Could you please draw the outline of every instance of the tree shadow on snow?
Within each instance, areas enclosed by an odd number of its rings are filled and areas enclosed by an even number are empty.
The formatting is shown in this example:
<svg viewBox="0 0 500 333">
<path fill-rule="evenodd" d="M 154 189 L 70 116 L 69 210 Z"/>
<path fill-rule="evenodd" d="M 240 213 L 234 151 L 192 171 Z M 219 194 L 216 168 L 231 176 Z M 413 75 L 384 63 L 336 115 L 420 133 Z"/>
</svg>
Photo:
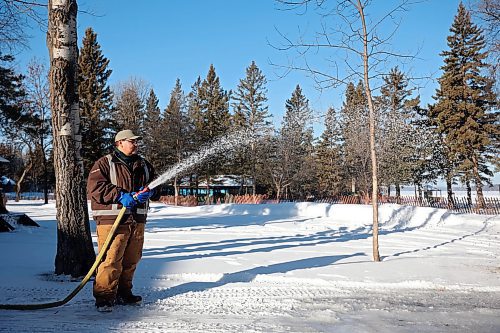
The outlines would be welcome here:
<svg viewBox="0 0 500 333">
<path fill-rule="evenodd" d="M 329 266 L 341 260 L 357 256 L 366 256 L 365 253 L 358 252 L 350 255 L 326 256 L 303 259 L 265 266 L 261 266 L 250 269 L 237 272 L 224 274 L 218 281 L 212 282 L 190 282 L 186 283 L 147 295 L 149 299 L 159 300 L 190 292 L 202 292 L 210 289 L 220 287 L 232 283 L 247 283 L 252 281 L 259 275 L 265 275 L 279 273 L 285 273 L 296 270 L 307 269 Z"/>
<path fill-rule="evenodd" d="M 143 260 L 159 260 L 161 263 L 204 258 L 266 252 L 290 248 L 321 245 L 336 242 L 344 242 L 352 240 L 365 239 L 372 236 L 369 232 L 369 228 L 361 227 L 354 230 L 350 230 L 346 227 L 341 227 L 337 230 L 327 230 L 308 235 L 279 236 L 250 238 L 245 238 L 226 240 L 215 242 L 208 242 L 151 248 L 143 250 Z M 160 258 L 147 258 L 150 256 L 156 256 L 159 255 L 171 255 L 171 256 Z M 251 247 L 250 249 L 245 247 Z"/>
<path fill-rule="evenodd" d="M 399 208 L 394 210 L 386 221 L 381 221 L 382 225 L 382 229 L 385 223 L 389 224 L 393 221 L 397 222 L 389 227 L 393 230 L 407 231 L 411 231 L 422 228 L 426 227 L 432 220 L 435 215 L 441 210 L 435 209 L 430 212 L 425 219 L 422 219 L 417 225 L 409 226 L 411 222 L 415 217 L 416 212 L 415 207 L 411 206 L 402 206 Z M 440 220 L 444 220 L 452 214 L 448 210 L 440 216 Z"/>
<path fill-rule="evenodd" d="M 383 257 L 382 259 L 393 257 L 398 257 L 406 254 L 415 253 L 422 251 L 425 251 L 438 248 L 455 242 L 460 241 L 466 238 L 477 235 L 482 232 L 487 228 L 490 218 L 488 218 L 488 219 L 484 221 L 483 226 L 478 230 L 474 232 L 457 237 L 450 240 L 445 241 L 441 243 L 412 250 L 404 251 Z"/>
<path fill-rule="evenodd" d="M 143 252 L 143 259 L 156 260 L 160 260 L 163 262 L 175 262 L 185 260 L 246 254 L 251 253 L 269 252 L 284 249 L 298 247 L 313 246 L 337 242 L 345 242 L 366 239 L 372 237 L 372 225 L 366 225 L 353 230 L 346 227 L 340 227 L 336 229 L 320 231 L 312 234 L 303 235 L 260 237 L 246 238 L 223 240 L 215 242 L 207 242 L 186 244 L 144 249 Z M 385 230 L 379 229 L 379 236 L 410 231 L 420 228 L 428 223 L 428 219 L 418 226 L 406 227 L 399 225 Z M 166 255 L 169 257 L 157 258 L 148 258 L 148 256 L 156 256 L 159 255 Z M 281 221 L 271 221 L 270 223 L 279 222 Z M 301 220 L 293 220 L 299 222 Z"/>
</svg>

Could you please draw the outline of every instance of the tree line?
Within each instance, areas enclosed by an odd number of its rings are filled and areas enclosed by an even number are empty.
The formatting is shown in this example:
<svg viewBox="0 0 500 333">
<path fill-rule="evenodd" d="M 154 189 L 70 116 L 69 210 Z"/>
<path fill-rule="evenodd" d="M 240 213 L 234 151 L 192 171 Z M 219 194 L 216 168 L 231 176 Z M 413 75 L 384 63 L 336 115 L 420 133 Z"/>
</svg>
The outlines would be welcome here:
<svg viewBox="0 0 500 333">
<path fill-rule="evenodd" d="M 180 177 L 188 177 L 195 188 L 199 182 L 223 174 L 236 174 L 252 180 L 251 194 L 264 193 L 280 199 L 304 199 L 308 197 L 326 197 L 352 193 L 369 193 L 371 189 L 371 173 L 367 99 L 363 82 L 348 82 L 341 107 L 330 107 L 324 116 L 324 130 L 318 138 L 313 137 L 313 111 L 299 83 L 284 104 L 285 113 L 279 128 L 273 127 L 267 101 L 266 76 L 254 61 L 249 64 L 236 87 L 230 91 L 223 88 L 213 65 L 186 90 L 177 78 L 166 107 L 160 107 L 156 92 L 143 80 L 132 78 L 111 88 L 108 83 L 112 70 L 92 28 L 87 28 L 78 56 L 78 88 L 82 145 L 81 153 L 86 175 L 95 160 L 109 152 L 113 144 L 114 133 L 126 127 L 138 132 L 143 136 L 141 153 L 161 172 L 217 138 L 242 129 L 252 133 L 259 139 L 229 155 L 220 155 L 175 178 L 171 183 L 177 195 Z M 452 185 L 459 182 L 468 188 L 470 197 L 474 186 L 481 201 L 483 186 L 489 182 L 498 163 L 499 120 L 494 75 L 490 75 L 484 33 L 472 20 L 469 12 L 461 3 L 447 39 L 448 48 L 440 53 L 444 62 L 433 104 L 424 106 L 407 76 L 396 66 L 383 79 L 383 85 L 373 99 L 375 110 L 379 184 L 399 197 L 402 186 L 414 185 L 420 191 L 423 185 L 441 178 L 447 180 L 448 196 L 452 197 Z M 2 92 L 1 103 L 4 142 L 0 146 L 0 154 L 13 162 L 2 166 L 2 173 L 15 179 L 20 187 L 23 183 L 45 189 L 55 182 L 52 154 L 51 119 L 46 69 L 40 62 L 32 60 L 25 75 L 21 75 L 12 68 L 13 56 L 2 55 L 0 62 Z"/>
<path fill-rule="evenodd" d="M 304 198 L 310 196 L 333 196 L 345 191 L 353 193 L 372 191 L 374 260 L 379 262 L 377 197 L 380 187 L 394 185 L 398 196 L 401 185 L 414 184 L 418 186 L 443 176 L 447 181 L 449 196 L 453 182 L 460 181 L 468 186 L 475 185 L 481 203 L 483 185 L 492 175 L 491 169 L 498 166 L 498 105 L 495 91 L 497 71 L 498 47 L 497 38 L 485 40 L 483 30 L 472 22 L 470 14 L 461 3 L 448 37 L 448 49 L 442 52 L 444 63 L 434 105 L 421 106 L 407 76 L 397 67 L 384 69 L 383 84 L 377 96 L 369 85 L 375 67 L 385 64 L 388 55 L 399 57 L 385 49 L 390 37 L 381 39 L 375 30 L 379 23 L 367 23 L 365 13 L 368 3 L 357 0 L 340 1 L 276 0 L 289 7 L 316 6 L 324 18 L 326 5 L 331 2 L 336 8 L 325 15 L 337 15 L 346 23 L 345 30 L 339 30 L 342 44 L 332 44 L 325 30 L 319 34 L 326 37 L 328 48 L 341 48 L 353 53 L 363 64 L 348 67 L 354 72 L 342 79 L 322 70 L 313 74 L 321 76 L 320 83 L 338 82 L 346 85 L 345 100 L 340 109 L 330 108 L 325 116 L 325 131 L 315 140 L 312 129 L 312 112 L 299 84 L 284 103 L 285 115 L 279 129 L 270 126 L 267 102 L 266 77 L 253 61 L 234 91 L 222 88 L 214 67 L 210 66 L 205 79 L 198 78 L 186 94 L 178 78 L 166 108 L 161 111 L 156 93 L 141 80 L 132 79 L 111 89 L 107 84 L 111 73 L 94 31 L 87 29 L 80 54 L 77 47 L 76 19 L 78 9 L 77 0 L 49 1 L 47 43 L 50 59 L 48 80 L 43 65 L 34 60 L 25 76 L 14 71 L 12 52 L 16 43 L 26 42 L 21 23 L 25 15 L 38 17 L 33 7 L 46 5 L 30 2 L 11 0 L 1 2 L 0 13 L 0 114 L 4 141 L 0 148 L 13 162 L 4 167 L 8 175 L 16 174 L 19 192 L 24 180 L 36 175 L 46 185 L 55 183 L 58 245 L 55 263 L 55 273 L 78 276 L 86 272 L 94 257 L 89 228 L 87 201 L 85 197 L 85 172 L 93 161 L 109 150 L 114 132 L 125 127 L 141 132 L 148 156 L 159 170 L 178 161 L 214 139 L 242 129 L 260 140 L 232 154 L 224 154 L 190 171 L 188 175 L 195 185 L 203 177 L 207 180 L 220 173 L 236 173 L 254 179 L 252 192 L 267 193 L 280 198 Z M 489 37 L 498 34 L 498 0 L 478 0 L 477 12 Z M 382 20 L 401 10 L 405 11 L 411 0 L 401 0 Z M 363 77 L 361 82 L 347 82 L 354 77 Z M 303 47 L 310 45 L 300 43 L 292 46 Z"/>
</svg>

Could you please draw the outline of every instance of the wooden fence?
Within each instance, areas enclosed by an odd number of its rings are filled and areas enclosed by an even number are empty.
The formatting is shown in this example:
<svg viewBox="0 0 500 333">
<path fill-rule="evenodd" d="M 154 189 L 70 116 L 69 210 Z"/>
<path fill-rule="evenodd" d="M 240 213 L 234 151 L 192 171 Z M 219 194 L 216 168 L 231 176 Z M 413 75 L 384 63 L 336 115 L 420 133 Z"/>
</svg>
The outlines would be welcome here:
<svg viewBox="0 0 500 333">
<path fill-rule="evenodd" d="M 500 214 L 500 198 L 494 197 L 484 199 L 484 203 L 481 204 L 475 199 L 470 203 L 467 198 L 454 198 L 451 202 L 447 198 L 437 197 L 424 198 L 412 196 L 402 196 L 398 197 L 380 196 L 378 200 L 379 204 L 397 204 L 409 206 L 428 207 L 446 209 L 461 213 L 467 213 L 493 215 Z M 282 200 L 270 199 L 265 195 L 228 195 L 228 196 L 214 200 L 203 198 L 197 198 L 194 196 L 178 197 L 177 201 L 177 205 L 184 206 L 194 206 L 208 204 L 234 203 L 239 204 L 263 204 L 261 203 L 273 204 L 281 202 L 291 202 L 291 200 Z M 314 202 L 334 204 L 371 204 L 371 200 L 370 196 L 338 196 L 334 197 L 311 200 Z M 175 201 L 174 196 L 162 196 L 160 200 L 164 203 L 174 205 Z M 294 200 L 295 203 L 301 200 Z"/>
<path fill-rule="evenodd" d="M 467 198 L 463 197 L 454 198 L 450 202 L 447 198 L 441 197 L 430 197 L 426 198 L 411 196 L 402 196 L 398 197 L 392 196 L 380 196 L 378 200 L 380 204 L 397 204 L 409 206 L 428 207 L 446 209 L 461 213 L 467 213 L 493 215 L 500 214 L 500 197 L 494 197 L 484 198 L 484 203 L 479 203 L 475 197 L 470 203 Z M 265 203 L 272 204 L 282 202 L 289 202 L 291 201 L 298 202 L 302 200 L 281 200 L 271 199 L 264 195 L 229 195 L 216 199 L 192 196 L 177 196 L 177 203 L 174 196 L 162 196 L 159 200 L 166 204 L 184 206 L 193 206 L 211 204 L 233 203 L 240 204 L 260 204 Z M 371 200 L 370 196 L 365 195 L 363 196 L 340 196 L 311 200 L 310 201 L 321 203 L 340 204 L 371 204 Z M 34 200 L 43 200 L 43 194 L 37 193 L 21 193 L 21 199 Z M 54 200 L 54 195 L 50 194 L 49 199 Z M 14 200 L 11 196 L 8 200 Z"/>
<path fill-rule="evenodd" d="M 495 197 L 485 198 L 483 203 L 478 202 L 478 199 L 473 199 L 470 203 L 467 198 L 463 197 L 454 198 L 451 200 L 441 197 L 430 197 L 426 198 L 411 196 L 390 197 L 386 196 L 380 196 L 378 199 L 379 204 L 397 204 L 409 206 L 428 207 L 446 209 L 461 213 L 468 213 L 492 215 L 500 214 L 500 198 Z M 334 204 L 371 204 L 371 198 L 368 196 L 339 196 L 339 197 L 320 199 L 314 202 L 322 202 Z"/>
</svg>

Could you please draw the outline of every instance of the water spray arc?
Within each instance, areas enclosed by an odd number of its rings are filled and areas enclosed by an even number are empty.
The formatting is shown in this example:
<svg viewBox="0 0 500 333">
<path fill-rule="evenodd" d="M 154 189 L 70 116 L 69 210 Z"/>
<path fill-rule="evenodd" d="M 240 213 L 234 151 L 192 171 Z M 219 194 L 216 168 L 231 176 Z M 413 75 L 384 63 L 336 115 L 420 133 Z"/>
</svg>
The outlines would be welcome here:
<svg viewBox="0 0 500 333">
<path fill-rule="evenodd" d="M 211 145 L 203 148 L 193 154 L 183 161 L 179 162 L 162 174 L 141 191 L 135 194 L 134 198 L 137 199 L 138 194 L 154 188 L 172 179 L 177 175 L 185 172 L 194 166 L 203 162 L 212 156 L 224 152 L 228 152 L 234 149 L 234 147 L 248 144 L 253 140 L 253 136 L 245 131 L 239 131 L 217 139 Z M 68 303 L 73 297 L 77 295 L 89 280 L 94 273 L 109 247 L 122 218 L 127 210 L 124 206 L 120 211 L 112 226 L 107 238 L 104 243 L 94 263 L 87 274 L 76 288 L 64 299 L 52 302 L 35 304 L 0 304 L 0 309 L 9 310 L 36 310 L 57 307 Z"/>
<path fill-rule="evenodd" d="M 174 165 L 147 186 L 152 189 L 170 180 L 176 176 L 185 172 L 196 165 L 204 162 L 211 157 L 215 155 L 233 150 L 238 146 L 244 146 L 255 140 L 254 136 L 246 131 L 239 131 L 220 138 L 211 143 L 211 145 L 201 149 L 184 160 Z"/>
</svg>

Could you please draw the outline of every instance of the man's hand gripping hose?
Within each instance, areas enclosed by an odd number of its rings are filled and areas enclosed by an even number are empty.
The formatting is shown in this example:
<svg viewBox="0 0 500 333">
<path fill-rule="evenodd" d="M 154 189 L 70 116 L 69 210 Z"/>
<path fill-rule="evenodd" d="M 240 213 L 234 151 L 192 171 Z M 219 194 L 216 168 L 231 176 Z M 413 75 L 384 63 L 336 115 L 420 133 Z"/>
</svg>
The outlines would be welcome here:
<svg viewBox="0 0 500 333">
<path fill-rule="evenodd" d="M 153 191 L 147 186 L 142 188 L 137 192 L 133 193 L 133 197 L 137 202 L 142 203 L 146 202 L 153 194 Z"/>
</svg>

